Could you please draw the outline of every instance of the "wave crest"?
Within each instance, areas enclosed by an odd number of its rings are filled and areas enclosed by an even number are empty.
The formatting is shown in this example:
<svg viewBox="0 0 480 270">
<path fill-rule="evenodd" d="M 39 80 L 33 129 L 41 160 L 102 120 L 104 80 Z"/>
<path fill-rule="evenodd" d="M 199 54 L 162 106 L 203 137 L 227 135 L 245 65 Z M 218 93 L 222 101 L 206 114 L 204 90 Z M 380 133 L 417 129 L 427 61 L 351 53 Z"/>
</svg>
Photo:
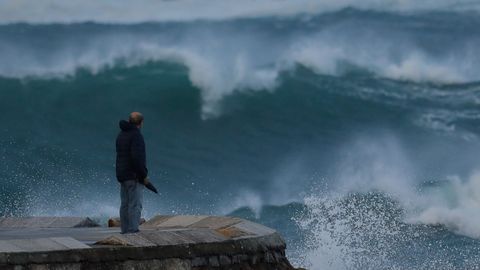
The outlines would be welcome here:
<svg viewBox="0 0 480 270">
<path fill-rule="evenodd" d="M 235 91 L 272 90 L 280 84 L 280 74 L 294 69 L 299 65 L 305 66 L 320 74 L 342 76 L 349 72 L 352 67 L 367 71 L 380 77 L 419 82 L 432 82 L 441 84 L 480 81 L 480 76 L 477 71 L 480 66 L 479 37 L 471 33 L 465 34 L 463 29 L 472 25 L 471 18 L 460 19 L 443 18 L 450 28 L 441 27 L 436 29 L 428 17 L 402 16 L 383 14 L 372 15 L 358 11 L 350 11 L 309 18 L 250 20 L 217 23 L 209 22 L 185 23 L 161 23 L 130 25 L 113 25 L 83 24 L 38 26 L 30 25 L 9 25 L 0 27 L 0 76 L 22 78 L 31 76 L 44 77 L 72 75 L 79 69 L 87 69 L 94 73 L 120 64 L 130 66 L 141 65 L 150 61 L 170 61 L 187 66 L 191 83 L 202 90 L 204 117 L 214 116 L 219 114 L 218 102 Z M 452 34 L 457 37 L 456 42 L 451 42 Z M 425 39 L 427 33 L 430 39 Z"/>
</svg>

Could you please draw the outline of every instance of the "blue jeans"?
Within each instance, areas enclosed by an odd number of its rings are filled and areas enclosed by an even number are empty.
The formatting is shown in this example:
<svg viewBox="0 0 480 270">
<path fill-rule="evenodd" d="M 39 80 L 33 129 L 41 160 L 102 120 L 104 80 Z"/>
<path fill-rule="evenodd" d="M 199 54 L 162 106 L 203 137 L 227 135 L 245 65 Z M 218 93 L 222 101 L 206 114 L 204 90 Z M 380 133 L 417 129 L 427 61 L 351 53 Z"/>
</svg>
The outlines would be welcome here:
<svg viewBox="0 0 480 270">
<path fill-rule="evenodd" d="M 121 229 L 121 233 L 130 233 L 137 232 L 139 225 L 141 217 L 143 194 L 143 185 L 135 180 L 129 180 L 121 183 L 121 202 L 120 213 Z"/>
</svg>

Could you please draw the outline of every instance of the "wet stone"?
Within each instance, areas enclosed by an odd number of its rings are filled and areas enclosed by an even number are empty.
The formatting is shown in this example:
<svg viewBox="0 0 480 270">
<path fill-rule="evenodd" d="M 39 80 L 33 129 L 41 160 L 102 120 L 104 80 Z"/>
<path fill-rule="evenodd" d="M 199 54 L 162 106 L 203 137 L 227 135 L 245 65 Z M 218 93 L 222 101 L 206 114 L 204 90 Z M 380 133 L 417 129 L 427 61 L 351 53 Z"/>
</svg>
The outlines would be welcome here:
<svg viewBox="0 0 480 270">
<path fill-rule="evenodd" d="M 276 262 L 278 262 L 282 261 L 284 256 L 278 251 L 274 251 L 273 254 L 274 257 Z"/>
<path fill-rule="evenodd" d="M 261 258 L 262 257 L 258 254 L 253 254 L 255 255 L 251 255 L 250 260 L 250 262 L 254 265 L 259 263 Z"/>
<path fill-rule="evenodd" d="M 218 267 L 220 266 L 219 261 L 217 256 L 213 256 L 209 257 L 209 265 L 213 267 Z"/>
<path fill-rule="evenodd" d="M 275 261 L 275 257 L 271 254 L 273 253 L 267 252 L 265 254 L 264 260 L 265 258 L 265 262 L 270 263 L 274 263 Z"/>
<path fill-rule="evenodd" d="M 237 255 L 234 255 L 232 258 L 232 263 L 238 264 L 249 260 L 249 256 L 245 254 L 241 254 Z"/>
<path fill-rule="evenodd" d="M 204 266 L 208 264 L 207 259 L 203 257 L 197 257 L 191 260 L 193 261 L 191 262 L 192 266 L 193 267 Z"/>
<path fill-rule="evenodd" d="M 220 265 L 224 266 L 225 265 L 230 265 L 232 263 L 232 259 L 231 261 L 230 257 L 224 255 L 220 255 L 219 257 L 219 261 Z"/>
</svg>

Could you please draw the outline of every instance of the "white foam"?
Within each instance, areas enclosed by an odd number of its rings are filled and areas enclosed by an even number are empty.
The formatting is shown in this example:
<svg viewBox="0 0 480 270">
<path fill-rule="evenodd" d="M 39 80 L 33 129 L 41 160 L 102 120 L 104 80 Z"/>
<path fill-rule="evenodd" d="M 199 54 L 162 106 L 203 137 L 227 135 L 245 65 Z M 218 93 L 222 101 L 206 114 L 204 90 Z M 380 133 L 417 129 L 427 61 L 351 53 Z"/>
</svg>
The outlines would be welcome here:
<svg viewBox="0 0 480 270">
<path fill-rule="evenodd" d="M 413 52 L 397 63 L 392 62 L 384 67 L 384 75 L 387 77 L 396 79 L 420 81 L 435 81 L 439 78 L 446 82 L 459 82 L 467 80 L 464 74 L 461 73 L 460 69 L 453 69 L 450 67 L 456 63 L 453 59 L 443 59 L 438 62 L 432 59 L 428 59 L 425 55 L 420 54 L 417 52 Z"/>
<path fill-rule="evenodd" d="M 433 130 L 441 134 L 453 135 L 466 141 L 473 141 L 478 140 L 478 136 L 474 133 L 457 127 L 456 123 L 464 121 L 478 120 L 480 116 L 477 112 L 470 110 L 459 110 L 455 111 L 443 109 L 429 109 L 422 113 L 414 122 L 416 125 Z"/>
<path fill-rule="evenodd" d="M 478 80 L 480 77 L 474 74 L 475 58 L 470 57 L 471 53 L 453 50 L 447 52 L 453 55 L 439 56 L 431 56 L 428 51 L 409 45 L 397 45 L 395 40 L 388 40 L 387 36 L 383 39 L 378 36 L 371 37 L 377 41 L 371 41 L 364 37 L 358 36 L 358 41 L 355 36 L 350 39 L 346 37 L 348 33 L 339 34 L 334 32 L 334 27 L 331 29 L 320 32 L 314 36 L 305 38 L 294 43 L 287 59 L 308 67 L 322 74 L 337 75 L 342 73 L 342 66 L 346 63 L 367 69 L 383 77 L 395 79 L 422 82 L 459 83 Z M 463 59 L 464 63 L 460 65 L 457 59 Z"/>
<path fill-rule="evenodd" d="M 474 172 L 465 182 L 456 176 L 450 177 L 447 182 L 441 185 L 427 189 L 421 198 L 422 203 L 415 212 L 411 214 L 408 220 L 411 222 L 434 225 L 443 225 L 455 232 L 475 238 L 480 238 L 480 229 L 478 225 L 480 222 L 480 217 L 478 214 L 480 211 L 480 172 Z"/>
</svg>

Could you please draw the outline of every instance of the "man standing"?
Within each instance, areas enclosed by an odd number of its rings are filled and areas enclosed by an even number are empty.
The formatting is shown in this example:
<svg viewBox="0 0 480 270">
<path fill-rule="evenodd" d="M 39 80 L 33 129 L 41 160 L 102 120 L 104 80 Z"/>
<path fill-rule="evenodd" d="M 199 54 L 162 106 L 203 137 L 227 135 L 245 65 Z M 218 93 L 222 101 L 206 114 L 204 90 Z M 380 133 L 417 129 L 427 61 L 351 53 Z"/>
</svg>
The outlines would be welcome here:
<svg viewBox="0 0 480 270">
<path fill-rule="evenodd" d="M 142 114 L 138 112 L 132 112 L 129 117 L 129 121 L 121 120 L 119 124 L 121 130 L 116 139 L 116 173 L 117 179 L 121 184 L 121 204 L 120 211 L 121 233 L 134 233 L 139 231 L 138 227 L 140 222 L 142 207 L 143 185 L 148 183 L 148 171 L 146 167 L 146 156 L 144 139 L 139 129 L 143 126 L 144 119 Z"/>
</svg>

